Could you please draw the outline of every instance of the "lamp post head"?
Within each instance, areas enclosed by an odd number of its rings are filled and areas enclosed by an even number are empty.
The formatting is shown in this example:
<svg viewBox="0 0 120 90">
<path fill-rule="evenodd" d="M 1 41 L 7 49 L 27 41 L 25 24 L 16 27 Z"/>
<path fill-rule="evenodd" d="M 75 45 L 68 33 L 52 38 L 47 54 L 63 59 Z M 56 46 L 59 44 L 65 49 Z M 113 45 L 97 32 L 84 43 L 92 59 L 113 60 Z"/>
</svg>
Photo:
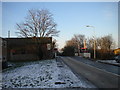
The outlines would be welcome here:
<svg viewBox="0 0 120 90">
<path fill-rule="evenodd" d="M 95 28 L 94 26 L 86 25 L 86 27 L 90 27 Z"/>
<path fill-rule="evenodd" d="M 86 27 L 91 27 L 88 25 L 86 25 Z"/>
</svg>

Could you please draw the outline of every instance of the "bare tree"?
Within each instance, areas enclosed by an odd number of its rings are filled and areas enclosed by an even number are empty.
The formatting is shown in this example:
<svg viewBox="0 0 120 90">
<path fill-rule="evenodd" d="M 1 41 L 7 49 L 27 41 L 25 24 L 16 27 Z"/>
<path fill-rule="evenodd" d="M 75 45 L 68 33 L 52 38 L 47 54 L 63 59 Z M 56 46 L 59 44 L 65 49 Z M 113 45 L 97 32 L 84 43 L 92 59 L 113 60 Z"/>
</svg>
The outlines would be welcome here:
<svg viewBox="0 0 120 90">
<path fill-rule="evenodd" d="M 85 36 L 80 34 L 74 34 L 74 35 L 71 40 L 69 40 L 66 42 L 66 46 L 73 46 L 78 48 L 79 45 L 79 48 L 83 47 L 85 38 Z"/>
<path fill-rule="evenodd" d="M 84 45 L 85 36 L 81 34 L 74 34 L 74 36 L 70 39 L 72 40 L 68 40 L 66 43 L 66 46 L 64 47 L 71 46 L 74 48 L 75 52 L 78 52 L 79 55 L 80 51 L 80 47 L 81 49 Z"/>
<path fill-rule="evenodd" d="M 42 10 L 29 10 L 28 12 L 28 16 L 26 17 L 24 22 L 18 24 L 18 23 L 16 24 L 17 28 L 18 31 L 16 32 L 19 36 L 20 37 L 28 37 L 26 38 L 31 37 L 32 39 L 32 41 L 33 39 L 36 45 L 34 48 L 36 49 L 36 53 L 38 54 L 39 58 L 41 58 L 43 54 L 42 52 L 41 43 L 40 45 L 41 39 L 41 37 L 47 37 L 58 36 L 59 31 L 57 31 L 56 27 L 57 25 L 54 21 L 53 16 L 49 11 L 45 9 L 40 9 Z"/>
<path fill-rule="evenodd" d="M 111 58 L 113 55 L 113 48 L 114 44 L 113 40 L 112 35 L 108 35 L 98 38 L 97 39 L 97 44 L 96 42 L 98 56 L 99 58 L 106 59 Z"/>
<path fill-rule="evenodd" d="M 97 39 L 97 45 L 100 49 L 109 51 L 111 48 L 113 43 L 113 39 L 111 35 L 107 35 L 103 37 Z"/>
<path fill-rule="evenodd" d="M 92 38 L 88 38 L 87 41 L 87 46 L 89 49 L 93 49 L 94 47 L 94 39 Z"/>
<path fill-rule="evenodd" d="M 85 36 L 86 35 L 78 34 L 74 34 L 74 37 L 71 39 L 75 42 L 76 42 L 80 49 L 81 48 L 84 46 Z"/>
<path fill-rule="evenodd" d="M 66 46 L 70 46 L 77 47 L 77 43 L 72 39 L 67 41 L 66 42 Z"/>
<path fill-rule="evenodd" d="M 41 9 L 43 10 L 30 10 L 28 11 L 28 15 L 25 19 L 25 22 L 18 24 L 17 22 L 17 28 L 18 32 L 17 32 L 20 36 L 21 37 L 45 37 L 54 36 L 58 36 L 59 31 L 56 30 L 56 26 L 58 25 L 54 22 L 52 15 L 53 16 L 48 10 Z"/>
<path fill-rule="evenodd" d="M 96 38 L 96 48 L 99 49 L 110 50 L 112 47 L 113 43 L 113 39 L 111 35 L 107 35 L 102 37 Z M 94 44 L 94 40 L 95 39 L 91 38 L 87 40 L 87 45 L 89 48 L 93 48 Z"/>
</svg>

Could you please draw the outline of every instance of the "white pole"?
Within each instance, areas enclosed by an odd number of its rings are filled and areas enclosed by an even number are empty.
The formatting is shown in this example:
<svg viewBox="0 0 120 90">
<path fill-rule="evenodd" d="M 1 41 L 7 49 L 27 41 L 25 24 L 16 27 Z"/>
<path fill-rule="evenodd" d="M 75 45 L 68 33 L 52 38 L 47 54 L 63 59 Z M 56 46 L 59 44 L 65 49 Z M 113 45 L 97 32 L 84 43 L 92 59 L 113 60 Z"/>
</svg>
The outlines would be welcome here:
<svg viewBox="0 0 120 90">
<path fill-rule="evenodd" d="M 96 46 L 95 33 L 95 28 L 96 27 L 92 26 L 87 25 L 86 27 L 92 27 L 94 30 L 93 29 L 94 33 L 94 59 L 96 59 Z"/>
<path fill-rule="evenodd" d="M 95 27 L 93 27 L 94 29 L 94 59 L 96 59 L 96 43 L 95 32 Z"/>
<path fill-rule="evenodd" d="M 94 40 L 94 59 L 96 59 L 96 46 L 95 37 Z"/>
<path fill-rule="evenodd" d="M 8 38 L 10 38 L 10 29 L 8 32 Z"/>
</svg>

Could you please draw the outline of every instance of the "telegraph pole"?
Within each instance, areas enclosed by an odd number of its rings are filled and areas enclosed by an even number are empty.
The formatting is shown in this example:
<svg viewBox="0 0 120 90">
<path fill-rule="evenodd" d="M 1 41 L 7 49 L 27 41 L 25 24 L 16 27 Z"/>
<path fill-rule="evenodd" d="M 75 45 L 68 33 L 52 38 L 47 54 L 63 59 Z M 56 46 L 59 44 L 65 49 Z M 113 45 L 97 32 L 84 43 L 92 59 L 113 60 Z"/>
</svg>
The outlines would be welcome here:
<svg viewBox="0 0 120 90">
<path fill-rule="evenodd" d="M 94 39 L 93 37 L 94 41 L 94 59 L 96 59 L 96 46 L 95 33 L 95 29 L 94 32 L 94 37 L 93 35 Z M 94 30 L 95 28 L 96 27 L 87 25 L 86 27 L 92 27 Z"/>
<path fill-rule="evenodd" d="M 8 32 L 8 38 L 10 38 L 10 29 Z"/>
</svg>

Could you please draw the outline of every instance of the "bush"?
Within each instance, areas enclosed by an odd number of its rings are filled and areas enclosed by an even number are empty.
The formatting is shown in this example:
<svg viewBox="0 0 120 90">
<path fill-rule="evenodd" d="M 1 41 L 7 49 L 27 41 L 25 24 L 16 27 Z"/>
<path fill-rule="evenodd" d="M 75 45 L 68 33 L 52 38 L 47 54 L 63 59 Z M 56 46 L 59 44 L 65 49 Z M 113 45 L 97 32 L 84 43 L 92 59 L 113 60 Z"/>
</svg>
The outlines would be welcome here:
<svg viewBox="0 0 120 90">
<path fill-rule="evenodd" d="M 111 50 L 112 51 L 107 51 L 97 50 L 96 53 L 96 57 L 99 59 L 105 59 L 103 60 L 107 59 L 105 60 L 109 59 L 113 59 L 114 55 L 113 51 Z"/>
<path fill-rule="evenodd" d="M 64 47 L 62 55 L 65 56 L 74 56 L 74 47 L 72 46 L 67 46 L 65 47 Z"/>
</svg>

